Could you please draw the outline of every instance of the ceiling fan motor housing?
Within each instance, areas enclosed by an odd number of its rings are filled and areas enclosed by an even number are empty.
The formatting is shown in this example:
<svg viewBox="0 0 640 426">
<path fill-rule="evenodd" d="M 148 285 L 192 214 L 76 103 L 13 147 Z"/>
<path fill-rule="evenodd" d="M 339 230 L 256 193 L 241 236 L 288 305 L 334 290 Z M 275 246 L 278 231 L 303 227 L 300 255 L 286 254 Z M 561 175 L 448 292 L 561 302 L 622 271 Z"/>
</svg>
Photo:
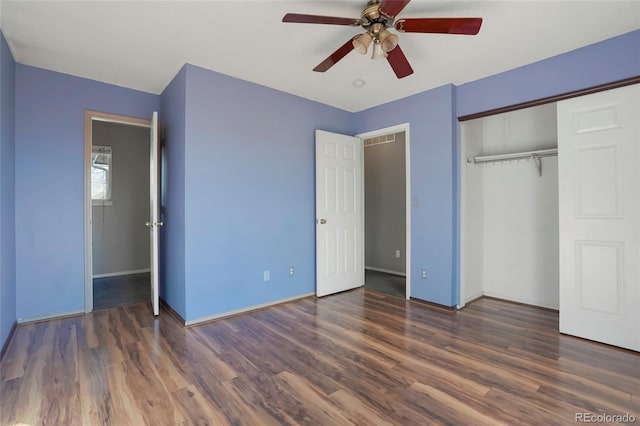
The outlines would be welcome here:
<svg viewBox="0 0 640 426">
<path fill-rule="evenodd" d="M 392 25 L 395 18 L 384 15 L 380 10 L 380 0 L 370 0 L 366 8 L 362 11 L 361 16 L 361 26 L 368 30 L 376 24 L 381 24 L 383 29 Z"/>
</svg>

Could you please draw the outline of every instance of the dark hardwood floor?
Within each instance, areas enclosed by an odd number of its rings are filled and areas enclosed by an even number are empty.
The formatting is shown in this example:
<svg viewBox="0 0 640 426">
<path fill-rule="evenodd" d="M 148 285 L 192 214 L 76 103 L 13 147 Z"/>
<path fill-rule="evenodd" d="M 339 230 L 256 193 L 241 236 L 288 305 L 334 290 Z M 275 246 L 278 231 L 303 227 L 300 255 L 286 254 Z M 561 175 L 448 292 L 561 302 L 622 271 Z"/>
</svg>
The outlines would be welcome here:
<svg viewBox="0 0 640 426">
<path fill-rule="evenodd" d="M 640 354 L 558 334 L 557 313 L 483 298 L 457 313 L 440 312 L 423 305 L 363 289 L 318 299 L 312 297 L 186 329 L 165 310 L 154 320 L 146 303 L 99 311 L 93 314 L 20 326 L 0 366 L 0 425 L 170 425 L 213 424 L 258 425 L 302 424 L 322 425 L 529 424 L 574 424 L 577 413 L 616 415 L 630 413 L 640 420 Z"/>
</svg>

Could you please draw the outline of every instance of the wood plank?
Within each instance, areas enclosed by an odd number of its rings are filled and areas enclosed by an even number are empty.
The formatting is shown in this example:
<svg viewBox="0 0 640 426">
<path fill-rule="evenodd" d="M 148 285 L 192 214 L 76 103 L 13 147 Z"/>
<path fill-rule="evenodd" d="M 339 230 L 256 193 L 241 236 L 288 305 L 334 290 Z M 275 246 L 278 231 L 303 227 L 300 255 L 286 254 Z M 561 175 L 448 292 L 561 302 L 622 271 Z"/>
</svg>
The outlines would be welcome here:
<svg viewBox="0 0 640 426">
<path fill-rule="evenodd" d="M 329 398 L 319 392 L 305 380 L 301 377 L 292 373 L 286 371 L 277 375 L 279 385 L 297 400 L 301 402 L 302 407 L 308 412 L 308 417 L 303 418 L 304 422 L 315 424 L 345 424 L 349 423 L 348 419 L 344 416 L 341 410 L 329 400 Z"/>
<path fill-rule="evenodd" d="M 123 362 L 117 362 L 105 366 L 105 370 L 108 382 L 110 399 L 108 404 L 109 410 L 107 411 L 110 415 L 105 423 L 109 425 L 121 425 L 132 424 L 140 425 L 150 423 L 144 416 L 144 411 L 138 409 L 137 399 L 134 388 L 129 385 L 129 380 L 127 380 L 127 365 Z M 83 395 L 84 398 L 91 395 Z"/>
<path fill-rule="evenodd" d="M 194 386 L 188 386 L 184 388 L 176 389 L 172 394 L 186 419 L 185 424 L 202 426 L 213 425 L 218 425 L 222 426 L 231 424 L 222 413 L 213 406 L 207 403 L 205 399 Z"/>
<path fill-rule="evenodd" d="M 55 424 L 54 420 L 58 417 L 55 412 L 50 411 L 46 405 L 48 398 L 45 387 L 48 383 L 47 367 L 55 347 L 56 335 L 60 320 L 33 324 L 31 337 L 28 350 L 29 355 L 25 361 L 24 374 L 18 396 L 14 416 L 17 421 L 29 425 L 43 423 L 38 419 L 48 419 L 52 417 L 51 424 Z M 69 398 L 72 402 L 75 398 L 72 393 Z M 18 332 L 22 331 L 19 326 Z"/>
<path fill-rule="evenodd" d="M 500 389 L 492 389 L 485 397 L 483 401 L 490 406 L 497 410 L 501 410 L 518 419 L 521 424 L 554 424 L 563 425 L 575 422 L 575 413 L 578 411 L 576 407 L 562 401 L 549 398 L 537 398 L 537 393 L 526 393 L 526 396 L 515 395 Z"/>
<path fill-rule="evenodd" d="M 74 317 L 69 319 L 61 320 L 57 327 L 53 349 L 49 355 L 43 373 L 42 381 L 43 385 L 43 395 L 41 401 L 42 410 L 46 412 L 44 416 L 50 420 L 52 424 L 78 425 L 82 424 L 81 418 L 77 356 L 77 337 Z"/>
<path fill-rule="evenodd" d="M 349 423 L 356 425 L 369 426 L 369 425 L 380 426 L 392 425 L 393 423 L 388 419 L 386 419 L 367 403 L 361 399 L 343 389 L 341 389 L 330 395 L 331 399 L 343 413 Z"/>
<path fill-rule="evenodd" d="M 5 355 L 0 364 L 0 381 L 8 381 L 23 377 L 25 371 L 24 370 L 27 359 L 24 355 L 29 353 L 29 347 L 32 343 L 33 335 L 39 327 L 38 324 L 31 324 L 19 327 L 20 332 L 15 332 L 10 345 L 6 349 Z"/>
<path fill-rule="evenodd" d="M 10 425 L 24 423 L 23 421 L 18 419 L 18 410 L 14 408 L 22 403 L 19 399 L 20 390 L 22 386 L 22 377 L 0 381 L 0 424 L 5 425 Z"/>
<path fill-rule="evenodd" d="M 485 414 L 471 406 L 447 393 L 433 387 L 416 381 L 410 388 L 433 399 L 432 405 L 430 409 L 437 412 L 439 417 L 444 421 L 452 421 L 458 424 L 491 425 L 505 425 L 507 424 Z"/>
<path fill-rule="evenodd" d="M 102 357 L 102 352 L 94 348 L 87 348 L 79 352 L 79 377 L 81 401 L 82 423 L 86 425 L 102 425 L 109 424 L 113 410 L 111 393 L 112 389 L 109 384 L 107 374 Z"/>
</svg>

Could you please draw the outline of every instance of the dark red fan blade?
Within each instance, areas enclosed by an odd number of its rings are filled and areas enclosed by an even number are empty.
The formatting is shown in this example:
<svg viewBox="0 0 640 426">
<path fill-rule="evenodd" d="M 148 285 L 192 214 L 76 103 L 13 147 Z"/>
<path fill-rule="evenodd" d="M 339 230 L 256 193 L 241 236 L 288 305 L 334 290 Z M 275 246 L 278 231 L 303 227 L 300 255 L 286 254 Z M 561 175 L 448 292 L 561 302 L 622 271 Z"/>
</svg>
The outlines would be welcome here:
<svg viewBox="0 0 640 426">
<path fill-rule="evenodd" d="M 295 23 L 327 24 L 338 25 L 356 26 L 360 25 L 360 20 L 358 19 L 327 16 L 311 15 L 288 13 L 283 17 L 282 22 Z"/>
<path fill-rule="evenodd" d="M 313 71 L 320 72 L 324 72 L 331 68 L 334 65 L 354 49 L 352 41 L 354 39 L 349 39 L 346 43 L 339 48 L 327 58 L 313 69 Z"/>
<path fill-rule="evenodd" d="M 394 17 L 398 15 L 405 7 L 411 0 L 383 0 L 380 6 L 379 11 L 390 17 Z"/>
<path fill-rule="evenodd" d="M 420 33 L 442 33 L 455 34 L 474 35 L 479 32 L 482 22 L 482 18 L 408 18 L 396 21 L 395 27 L 399 32 Z"/>
<path fill-rule="evenodd" d="M 399 45 L 387 53 L 388 54 L 387 59 L 393 70 L 398 78 L 400 79 L 412 74 L 414 72 Z"/>
</svg>

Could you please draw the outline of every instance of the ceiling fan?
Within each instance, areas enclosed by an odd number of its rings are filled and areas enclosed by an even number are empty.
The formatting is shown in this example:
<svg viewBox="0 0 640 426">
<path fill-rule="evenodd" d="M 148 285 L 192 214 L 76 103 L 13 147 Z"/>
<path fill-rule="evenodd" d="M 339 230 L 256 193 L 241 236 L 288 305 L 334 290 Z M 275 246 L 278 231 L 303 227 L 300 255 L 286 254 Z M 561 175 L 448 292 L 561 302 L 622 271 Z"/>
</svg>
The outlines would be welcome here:
<svg viewBox="0 0 640 426">
<path fill-rule="evenodd" d="M 482 18 L 418 18 L 394 19 L 411 0 L 370 0 L 358 19 L 337 17 L 289 13 L 284 16 L 282 22 L 291 23 L 303 23 L 354 26 L 360 26 L 366 31 L 349 40 L 313 69 L 317 72 L 325 72 L 343 58 L 354 49 L 362 54 L 366 54 L 369 48 L 373 43 L 372 59 L 386 58 L 398 78 L 403 78 L 413 73 L 411 66 L 398 44 L 398 37 L 387 29 L 391 27 L 400 32 L 415 33 L 443 33 L 452 34 L 475 35 L 479 32 L 482 22 Z"/>
</svg>

